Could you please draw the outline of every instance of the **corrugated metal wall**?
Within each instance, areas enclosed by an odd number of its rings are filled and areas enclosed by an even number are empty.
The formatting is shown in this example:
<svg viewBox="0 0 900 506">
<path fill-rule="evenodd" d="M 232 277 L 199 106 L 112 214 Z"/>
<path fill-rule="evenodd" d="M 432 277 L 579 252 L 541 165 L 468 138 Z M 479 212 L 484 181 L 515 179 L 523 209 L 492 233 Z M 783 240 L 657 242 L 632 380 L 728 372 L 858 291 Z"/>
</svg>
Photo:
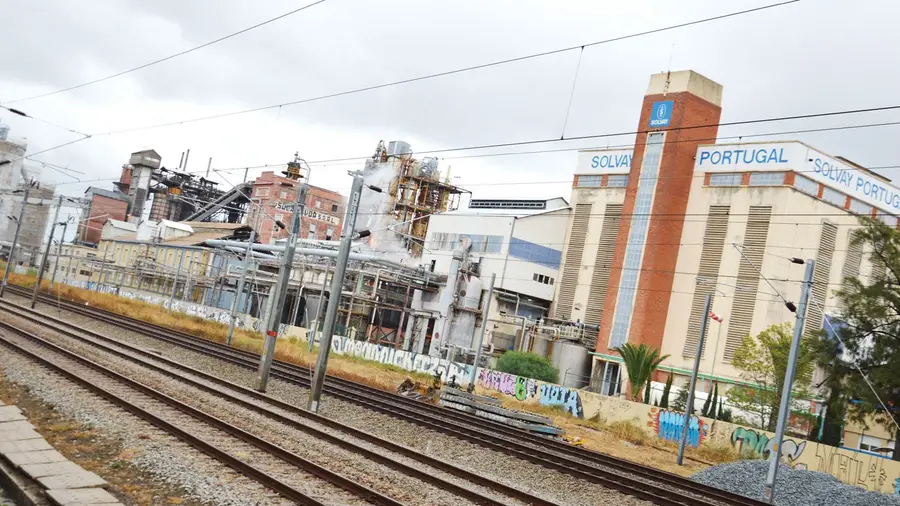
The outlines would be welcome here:
<svg viewBox="0 0 900 506">
<path fill-rule="evenodd" d="M 822 329 L 824 315 L 823 310 L 827 302 L 828 286 L 837 233 L 837 225 L 823 221 L 813 278 L 813 283 L 810 295 L 812 299 L 809 303 L 807 308 L 804 332 L 804 337 L 812 337 Z"/>
<path fill-rule="evenodd" d="M 725 346 L 724 360 L 728 361 L 732 359 L 735 351 L 741 344 L 742 340 L 750 331 L 758 292 L 759 274 L 754 266 L 761 267 L 764 255 L 772 208 L 771 206 L 750 206 L 742 250 L 747 258 L 741 257 L 736 285 L 742 289 L 735 290 Z"/>
<path fill-rule="evenodd" d="M 712 295 L 714 301 L 716 290 L 716 286 L 728 225 L 730 206 L 710 206 L 706 226 L 698 271 L 698 280 L 695 286 L 683 356 L 693 357 L 696 351 L 697 344 L 704 315 L 705 299 L 706 295 Z M 703 354 L 707 344 L 704 342 Z"/>
<path fill-rule="evenodd" d="M 608 284 L 621 220 L 622 204 L 607 204 L 605 211 L 597 252 L 595 257 L 589 295 L 584 315 L 585 323 L 598 325 L 602 322 L 604 304 L 608 289 Z M 585 343 L 591 349 L 596 347 L 597 332 L 592 330 L 585 330 L 585 340 L 590 340 L 594 343 Z"/>
<path fill-rule="evenodd" d="M 592 211 L 592 204 L 576 204 L 572 227 L 570 231 L 568 247 L 566 251 L 563 267 L 562 278 L 555 314 L 556 318 L 570 319 L 574 302 L 575 292 L 578 285 L 578 278 L 582 267 L 584 246 Z"/>
</svg>

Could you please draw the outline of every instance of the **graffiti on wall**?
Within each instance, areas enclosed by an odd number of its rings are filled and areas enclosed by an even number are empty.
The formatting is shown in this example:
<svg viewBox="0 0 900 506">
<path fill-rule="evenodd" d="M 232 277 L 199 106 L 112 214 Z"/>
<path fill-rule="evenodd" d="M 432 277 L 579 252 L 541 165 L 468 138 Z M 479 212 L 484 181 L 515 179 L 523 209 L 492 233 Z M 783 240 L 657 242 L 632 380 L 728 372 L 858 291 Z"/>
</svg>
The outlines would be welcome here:
<svg viewBox="0 0 900 506">
<path fill-rule="evenodd" d="M 754 452 L 763 459 L 768 459 L 775 446 L 775 439 L 770 439 L 766 433 L 753 430 L 742 427 L 736 427 L 732 433 L 731 438 L 731 444 L 745 457 Z M 807 442 L 803 441 L 798 442 L 791 439 L 784 439 L 782 446 L 782 456 L 787 459 L 787 463 L 792 467 L 796 469 L 807 469 L 807 465 L 796 463 L 805 450 Z"/>
<path fill-rule="evenodd" d="M 433 376 L 437 374 L 448 380 L 454 377 L 457 384 L 468 384 L 472 366 L 465 364 L 461 364 L 423 354 L 405 351 L 364 341 L 358 341 L 342 336 L 334 336 L 331 345 L 332 351 L 338 354 L 355 356 L 385 364 L 392 365 L 405 370 L 418 372 Z"/>
<path fill-rule="evenodd" d="M 684 413 L 663 409 L 653 408 L 649 413 L 651 419 L 648 425 L 653 427 L 659 438 L 672 442 L 680 442 L 685 417 Z M 692 415 L 688 423 L 687 443 L 696 449 L 707 437 L 709 428 L 708 424 L 698 417 Z"/>
<path fill-rule="evenodd" d="M 485 369 L 481 369 L 478 376 L 478 384 L 484 388 L 494 390 L 513 397 L 522 402 L 535 399 L 543 406 L 560 406 L 568 413 L 579 418 L 584 418 L 584 411 L 579 390 L 558 385 L 546 383 L 539 384 L 536 380 L 502 372 Z"/>
<path fill-rule="evenodd" d="M 883 465 L 892 461 L 882 457 L 859 452 L 842 451 L 835 447 L 819 444 L 816 448 L 816 462 L 814 470 L 827 473 L 837 477 L 841 482 L 862 487 L 868 490 L 881 490 L 889 478 Z M 899 478 L 895 478 L 894 483 L 895 494 L 897 492 Z"/>
</svg>

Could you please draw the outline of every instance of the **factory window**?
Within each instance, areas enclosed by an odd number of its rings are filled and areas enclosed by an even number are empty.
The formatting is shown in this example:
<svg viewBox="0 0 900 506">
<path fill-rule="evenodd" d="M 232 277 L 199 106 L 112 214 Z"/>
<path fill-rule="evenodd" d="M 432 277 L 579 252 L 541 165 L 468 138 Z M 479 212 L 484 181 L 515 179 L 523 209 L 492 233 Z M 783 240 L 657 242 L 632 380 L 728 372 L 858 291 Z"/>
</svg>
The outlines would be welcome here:
<svg viewBox="0 0 900 506">
<path fill-rule="evenodd" d="M 275 220 L 278 221 L 283 222 L 284 216 L 284 215 L 280 213 L 276 213 L 278 214 L 275 214 Z"/>
<path fill-rule="evenodd" d="M 269 196 L 269 188 L 258 188 L 256 192 L 256 196 L 260 197 Z"/>
<path fill-rule="evenodd" d="M 844 207 L 846 200 L 846 196 L 842 193 L 829 187 L 824 187 L 823 192 L 822 198 L 826 201 L 842 208 Z"/>
<path fill-rule="evenodd" d="M 93 272 L 85 270 L 81 270 L 79 273 L 80 275 L 85 276 L 91 276 Z"/>
<path fill-rule="evenodd" d="M 316 231 L 316 224 L 314 223 L 310 223 L 309 226 L 309 230 L 311 233 L 315 233 Z"/>
<path fill-rule="evenodd" d="M 750 186 L 766 186 L 783 185 L 785 172 L 757 172 L 750 175 Z"/>
<path fill-rule="evenodd" d="M 861 215 L 870 216 L 872 212 L 873 207 L 860 201 L 855 199 L 851 199 L 850 210 L 853 212 Z"/>
<path fill-rule="evenodd" d="M 609 175 L 607 182 L 607 187 L 626 187 L 628 183 L 628 175 Z"/>
<path fill-rule="evenodd" d="M 331 240 L 334 234 L 334 228 L 332 227 L 328 227 L 330 228 L 327 228 L 325 240 Z"/>
<path fill-rule="evenodd" d="M 561 263 L 562 255 L 561 251 L 538 244 L 533 243 L 513 237 L 510 241 L 509 252 L 510 256 L 516 258 L 539 264 L 554 269 L 558 269 Z"/>
<path fill-rule="evenodd" d="M 710 179 L 709 186 L 740 186 L 742 181 L 743 173 L 721 173 L 719 174 L 711 174 Z"/>
<path fill-rule="evenodd" d="M 331 209 L 332 212 L 337 212 L 338 210 L 338 205 L 336 204 L 332 204 Z"/>
<path fill-rule="evenodd" d="M 287 191 L 285 190 L 281 190 L 280 193 L 280 198 L 283 199 L 287 199 Z"/>
<path fill-rule="evenodd" d="M 887 214 L 878 213 L 877 218 L 884 223 L 892 227 L 897 227 L 898 223 L 898 219 L 896 216 Z"/>
<path fill-rule="evenodd" d="M 320 200 L 316 200 L 315 203 L 315 207 L 317 208 L 321 208 L 321 202 Z"/>
<path fill-rule="evenodd" d="M 618 304 L 613 318 L 609 347 L 616 348 L 624 344 L 627 340 L 637 290 L 638 276 L 650 221 L 650 214 L 657 183 L 663 148 L 664 133 L 653 133 L 648 136 L 634 203 L 634 211 L 625 250 L 623 270 L 617 296 Z"/>
<path fill-rule="evenodd" d="M 882 447 L 882 441 L 880 438 L 864 435 L 860 439 L 859 446 L 859 450 L 864 451 L 874 452 Z"/>
<path fill-rule="evenodd" d="M 504 236 L 445 233 L 434 233 L 431 237 L 431 243 L 428 248 L 432 250 L 438 250 L 451 251 L 460 245 L 459 241 L 464 238 L 470 238 L 472 246 L 470 251 L 474 253 L 501 253 Z"/>
<path fill-rule="evenodd" d="M 312 240 L 316 239 L 316 234 L 314 230 L 310 231 L 308 233 L 307 239 Z"/>
<path fill-rule="evenodd" d="M 804 176 L 800 175 L 795 175 L 794 187 L 799 190 L 810 195 L 816 196 L 818 195 L 819 183 L 816 182 Z"/>
<path fill-rule="evenodd" d="M 577 185 L 579 187 L 601 187 L 602 176 L 600 175 L 579 175 Z"/>
<path fill-rule="evenodd" d="M 554 279 L 551 277 L 544 275 L 536 273 L 533 276 L 533 280 L 543 284 L 552 285 L 553 285 Z"/>
</svg>

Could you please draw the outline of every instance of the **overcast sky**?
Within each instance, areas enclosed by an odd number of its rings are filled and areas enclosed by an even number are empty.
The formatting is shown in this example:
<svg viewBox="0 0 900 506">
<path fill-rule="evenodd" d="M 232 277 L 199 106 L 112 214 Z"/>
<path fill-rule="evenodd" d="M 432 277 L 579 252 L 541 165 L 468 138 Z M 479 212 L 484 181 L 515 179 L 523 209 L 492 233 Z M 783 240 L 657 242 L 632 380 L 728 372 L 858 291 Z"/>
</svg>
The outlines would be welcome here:
<svg viewBox="0 0 900 506">
<path fill-rule="evenodd" d="M 764 0 L 600 1 L 529 1 L 329 0 L 316 6 L 240 36 L 138 72 L 59 95 L 11 104 L 32 115 L 88 134 L 185 119 L 285 102 L 584 43 L 772 3 Z M 117 178 L 131 151 L 157 149 L 167 167 L 177 167 L 182 150 L 191 149 L 189 170 L 204 170 L 211 156 L 214 168 L 283 163 L 296 151 L 310 161 L 372 154 L 379 139 L 409 141 L 415 151 L 560 137 L 579 53 L 574 51 L 522 62 L 279 109 L 121 135 L 100 136 L 35 157 L 81 171 L 81 183 L 45 167 L 43 179 L 69 195 L 81 195 L 89 184 L 111 189 L 110 181 L 85 181 Z M 585 49 L 565 136 L 634 130 L 650 74 L 666 70 L 693 69 L 724 85 L 723 121 L 899 104 L 900 56 L 899 3 L 891 1 L 803 0 L 793 5 Z M 3 47 L 0 53 L 0 102 L 47 92 L 104 76 L 192 47 L 304 5 L 310 0 L 182 0 L 75 2 L 63 0 L 2 0 Z M 442 160 L 442 170 L 451 165 L 455 183 L 473 190 L 475 198 L 568 196 L 576 156 L 574 152 Z M 868 166 L 900 165 L 900 126 L 788 136 Z M 898 120 L 900 112 L 883 113 L 726 128 L 719 130 L 720 136 Z M 26 138 L 32 153 L 78 137 L 72 133 L 0 112 L 13 138 Z M 315 165 L 311 183 L 347 192 L 351 164 Z M 526 149 L 628 144 L 632 136 L 604 140 L 531 146 Z M 242 170 L 223 173 L 230 183 L 241 181 Z M 888 170 L 887 177 L 900 178 L 900 169 Z M 542 182 L 503 187 L 502 182 Z"/>
</svg>

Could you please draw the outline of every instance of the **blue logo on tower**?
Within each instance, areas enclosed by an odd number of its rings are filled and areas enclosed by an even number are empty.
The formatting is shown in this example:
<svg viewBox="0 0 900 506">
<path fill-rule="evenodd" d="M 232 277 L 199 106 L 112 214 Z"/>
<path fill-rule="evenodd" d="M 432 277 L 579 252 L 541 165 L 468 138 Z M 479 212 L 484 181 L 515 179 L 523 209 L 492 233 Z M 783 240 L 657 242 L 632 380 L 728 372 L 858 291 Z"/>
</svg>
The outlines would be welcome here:
<svg viewBox="0 0 900 506">
<path fill-rule="evenodd" d="M 656 128 L 669 126 L 671 120 L 673 105 L 672 99 L 667 101 L 661 101 L 653 103 L 651 113 L 649 124 L 650 127 Z"/>
</svg>

